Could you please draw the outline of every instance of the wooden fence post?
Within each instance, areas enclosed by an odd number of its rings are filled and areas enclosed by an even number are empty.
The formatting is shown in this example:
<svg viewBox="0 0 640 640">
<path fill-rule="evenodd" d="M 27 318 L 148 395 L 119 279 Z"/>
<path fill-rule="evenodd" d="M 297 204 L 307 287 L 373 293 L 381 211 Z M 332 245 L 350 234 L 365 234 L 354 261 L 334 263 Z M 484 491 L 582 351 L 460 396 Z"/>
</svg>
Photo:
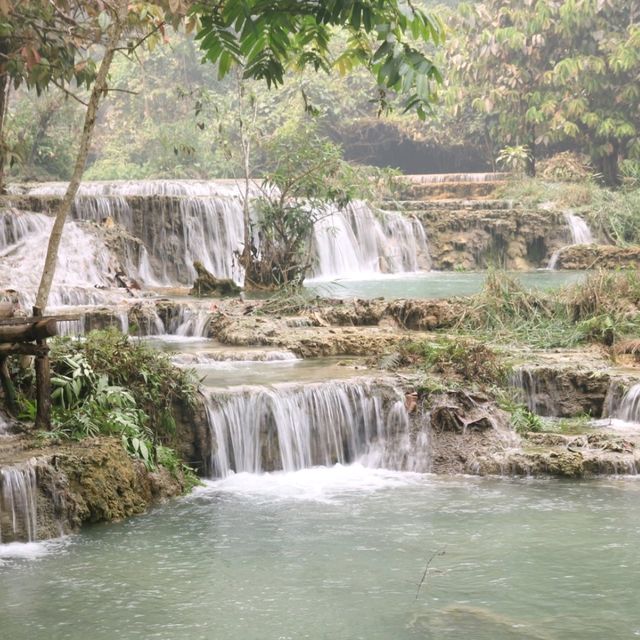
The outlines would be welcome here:
<svg viewBox="0 0 640 640">
<path fill-rule="evenodd" d="M 35 423 L 36 429 L 50 430 L 51 426 L 51 393 L 49 353 L 49 349 L 46 343 L 46 338 L 36 338 L 37 351 L 35 358 L 36 390 L 36 395 L 37 409 Z M 33 315 L 40 318 L 43 314 L 41 309 L 37 307 L 33 307 Z"/>
</svg>

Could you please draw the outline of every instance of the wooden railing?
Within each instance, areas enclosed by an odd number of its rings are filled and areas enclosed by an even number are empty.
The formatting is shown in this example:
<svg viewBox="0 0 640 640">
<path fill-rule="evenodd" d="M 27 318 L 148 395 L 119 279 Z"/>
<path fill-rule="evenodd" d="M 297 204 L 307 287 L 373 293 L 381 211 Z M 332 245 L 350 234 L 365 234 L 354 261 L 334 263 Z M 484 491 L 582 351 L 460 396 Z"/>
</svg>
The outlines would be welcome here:
<svg viewBox="0 0 640 640">
<path fill-rule="evenodd" d="M 35 357 L 36 391 L 36 427 L 40 429 L 49 429 L 51 424 L 51 388 L 49 354 L 47 339 L 57 335 L 59 322 L 78 320 L 80 316 L 66 315 L 43 316 L 36 307 L 31 317 L 14 317 L 14 306 L 8 303 L 0 303 L 0 381 L 7 411 L 14 416 L 18 414 L 17 395 L 9 372 L 8 359 L 10 355 L 31 356 Z"/>
</svg>

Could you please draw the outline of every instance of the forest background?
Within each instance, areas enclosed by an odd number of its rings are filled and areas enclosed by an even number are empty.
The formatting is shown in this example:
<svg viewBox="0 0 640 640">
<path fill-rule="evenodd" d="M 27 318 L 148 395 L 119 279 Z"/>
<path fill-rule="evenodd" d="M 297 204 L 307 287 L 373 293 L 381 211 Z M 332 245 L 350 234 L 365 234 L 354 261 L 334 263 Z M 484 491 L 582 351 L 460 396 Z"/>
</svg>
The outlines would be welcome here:
<svg viewBox="0 0 640 640">
<path fill-rule="evenodd" d="M 199 178 L 237 177 L 243 174 L 242 136 L 252 140 L 251 174 L 257 177 L 273 168 L 273 149 L 296 130 L 308 132 L 311 121 L 315 134 L 340 145 L 348 161 L 418 173 L 514 169 L 535 173 L 537 160 L 568 150 L 580 155 L 605 182 L 613 186 L 626 176 L 638 177 L 640 152 L 640 8 L 637 1 L 593 0 L 493 0 L 471 4 L 453 1 L 436 7 L 422 2 L 441 17 L 447 28 L 447 42 L 431 51 L 444 78 L 433 110 L 424 122 L 398 108 L 380 118 L 380 103 L 371 100 L 376 91 L 375 79 L 364 69 L 343 69 L 343 75 L 292 71 L 281 89 L 268 89 L 263 82 L 242 79 L 234 72 L 219 81 L 216 66 L 201 63 L 202 54 L 190 35 L 169 32 L 165 44 L 136 51 L 133 57 L 116 56 L 111 71 L 111 92 L 102 107 L 84 179 Z M 21 87 L 11 93 L 6 124 L 12 178 L 22 180 L 53 180 L 70 178 L 84 107 L 54 86 L 38 95 Z"/>
</svg>

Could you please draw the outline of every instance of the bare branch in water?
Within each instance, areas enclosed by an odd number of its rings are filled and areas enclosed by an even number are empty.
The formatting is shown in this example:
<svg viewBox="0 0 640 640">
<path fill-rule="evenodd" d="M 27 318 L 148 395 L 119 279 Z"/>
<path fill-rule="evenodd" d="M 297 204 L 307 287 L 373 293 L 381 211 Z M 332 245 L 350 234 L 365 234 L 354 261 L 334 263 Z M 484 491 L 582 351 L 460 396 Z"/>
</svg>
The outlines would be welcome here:
<svg viewBox="0 0 640 640">
<path fill-rule="evenodd" d="M 426 579 L 429 568 L 433 560 L 438 556 L 445 555 L 445 547 L 433 553 L 428 560 L 424 571 L 421 579 L 418 585 L 416 593 L 415 600 L 417 600 L 422 586 Z"/>
</svg>

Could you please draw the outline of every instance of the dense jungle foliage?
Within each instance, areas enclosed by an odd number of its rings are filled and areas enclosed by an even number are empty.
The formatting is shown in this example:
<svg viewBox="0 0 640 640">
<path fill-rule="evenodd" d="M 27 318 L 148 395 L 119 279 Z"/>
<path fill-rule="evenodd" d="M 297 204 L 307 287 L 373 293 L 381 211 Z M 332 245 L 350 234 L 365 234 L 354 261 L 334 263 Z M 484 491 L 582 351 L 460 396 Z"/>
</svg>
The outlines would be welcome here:
<svg viewBox="0 0 640 640">
<path fill-rule="evenodd" d="M 399 109 L 380 119 L 380 102 L 370 99 L 376 92 L 376 79 L 365 70 L 338 64 L 344 75 L 289 70 L 286 84 L 275 90 L 258 81 L 242 79 L 232 72 L 220 81 L 215 65 L 203 65 L 197 42 L 182 32 L 171 35 L 167 44 L 114 60 L 110 77 L 114 90 L 104 104 L 85 179 L 176 177 L 224 177 L 244 175 L 243 136 L 251 137 L 251 174 L 258 177 L 267 171 L 268 151 L 283 128 L 315 115 L 321 134 L 342 145 L 346 157 L 361 163 L 397 167 L 410 172 L 453 170 L 514 169 L 535 173 L 537 160 L 567 148 L 584 155 L 598 175 L 611 185 L 638 171 L 640 112 L 640 32 L 637 3 L 539 0 L 488 0 L 482 3 L 450 3 L 435 10 L 447 25 L 447 38 L 442 46 L 421 45 L 445 76 L 434 109 L 425 123 Z M 9 144 L 19 158 L 15 170 L 20 178 L 68 178 L 82 108 L 53 87 L 38 97 L 18 89 L 13 95 L 9 111 Z M 339 35 L 332 46 L 339 52 L 349 38 Z"/>
</svg>

